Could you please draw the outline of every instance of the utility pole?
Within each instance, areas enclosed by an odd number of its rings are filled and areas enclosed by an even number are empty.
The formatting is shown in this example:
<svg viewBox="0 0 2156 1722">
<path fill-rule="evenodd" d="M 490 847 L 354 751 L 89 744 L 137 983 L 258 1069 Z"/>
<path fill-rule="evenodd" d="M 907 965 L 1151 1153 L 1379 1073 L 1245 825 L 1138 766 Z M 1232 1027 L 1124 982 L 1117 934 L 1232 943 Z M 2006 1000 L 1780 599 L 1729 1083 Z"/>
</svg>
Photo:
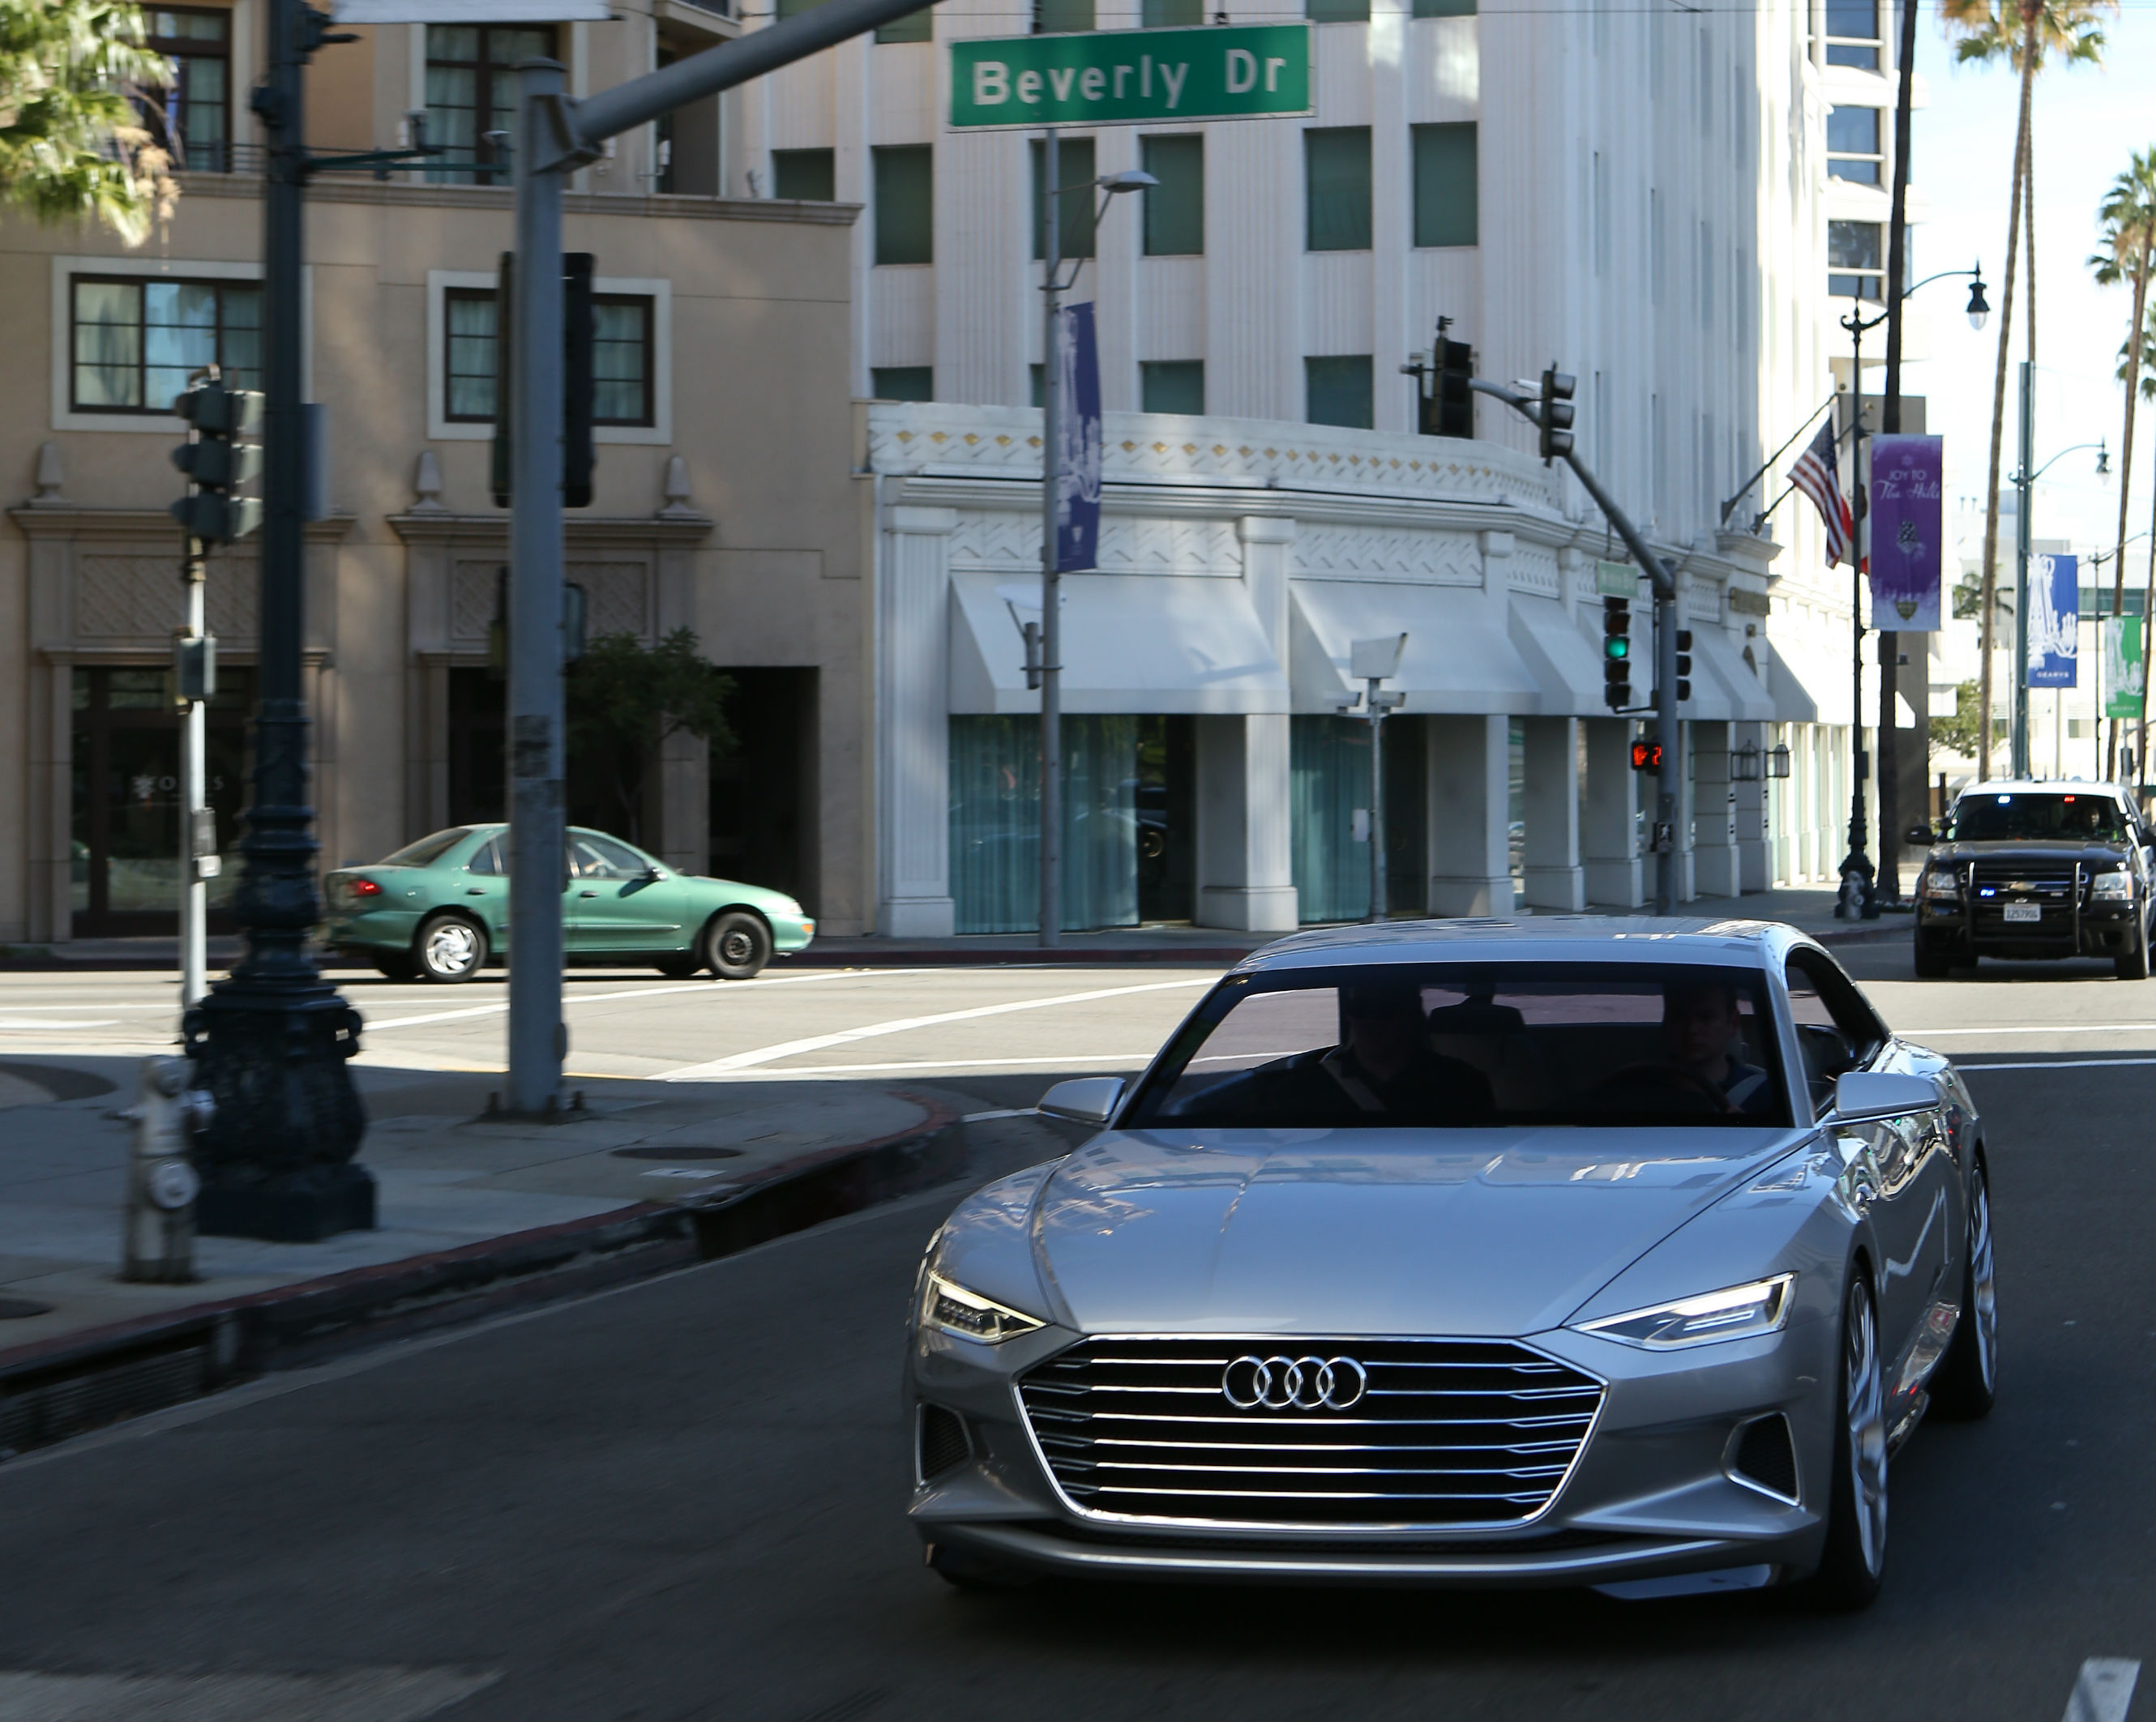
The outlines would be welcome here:
<svg viewBox="0 0 2156 1722">
<path fill-rule="evenodd" d="M 1382 924 L 1389 916 L 1389 870 L 1382 741 L 1384 718 L 1404 703 L 1404 693 L 1381 691 L 1381 683 L 1397 675 L 1408 635 L 1403 633 L 1351 642 L 1350 674 L 1366 684 L 1363 694 L 1340 696 L 1336 702 L 1343 715 L 1351 715 L 1360 703 L 1369 725 L 1371 748 L 1369 823 L 1370 908 L 1366 920 Z"/>
<path fill-rule="evenodd" d="M 2010 775 L 2019 781 L 2030 776 L 2028 721 L 2029 576 L 2032 545 L 2030 520 L 2034 461 L 2034 366 L 2025 359 L 2019 364 L 2019 467 L 2014 477 L 2017 496 L 2015 636 L 2010 735 Z"/>
<path fill-rule="evenodd" d="M 181 1003 L 185 1010 L 200 1003 L 206 989 L 207 880 L 219 870 L 213 816 L 208 805 L 206 760 L 206 703 L 214 692 L 214 642 L 205 633 L 205 545 L 190 534 L 185 540 L 181 575 L 185 615 L 182 632 L 175 643 L 176 695 L 182 713 L 179 830 Z"/>
<path fill-rule="evenodd" d="M 1897 51 L 1897 98 L 1895 111 L 1887 282 L 1887 349 L 1881 431 L 1897 436 L 1902 430 L 1901 385 L 1904 330 L 1903 279 L 1907 272 L 1907 197 L 1912 137 L 1914 63 L 1917 37 L 1917 7 L 1902 6 Z M 1898 730 L 1899 631 L 1882 627 L 1879 632 L 1880 696 L 1877 725 L 1881 853 L 1874 883 L 1874 901 L 1900 902 L 1899 859 L 1904 823 L 1901 806 Z M 1916 739 L 1920 745 L 1928 730 L 1927 698 L 1911 702 L 1919 711 Z M 1861 372 L 1855 380 L 1860 410 L 1862 397 Z"/>
<path fill-rule="evenodd" d="M 1060 179 L 1058 127 L 1050 126 L 1045 131 L 1042 199 L 1044 274 L 1042 570 L 1043 597 L 1040 735 L 1040 948 L 1060 946 L 1062 845 L 1059 530 L 1058 526 L 1060 439 Z"/>
</svg>

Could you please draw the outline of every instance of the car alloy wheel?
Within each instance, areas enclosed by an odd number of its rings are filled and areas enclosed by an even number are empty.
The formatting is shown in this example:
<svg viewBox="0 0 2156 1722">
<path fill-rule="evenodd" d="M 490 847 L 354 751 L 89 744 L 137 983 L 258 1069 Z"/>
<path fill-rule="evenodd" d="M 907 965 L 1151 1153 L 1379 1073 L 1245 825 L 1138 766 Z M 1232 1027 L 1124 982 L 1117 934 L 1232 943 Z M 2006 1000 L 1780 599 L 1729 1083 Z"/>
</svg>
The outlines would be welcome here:
<svg viewBox="0 0 2156 1722">
<path fill-rule="evenodd" d="M 706 964 L 721 979 L 741 980 L 752 977 L 767 963 L 773 952 L 770 931 L 760 917 L 746 911 L 735 910 L 716 917 L 706 930 L 702 943 Z"/>
<path fill-rule="evenodd" d="M 422 926 L 414 943 L 414 955 L 420 973 L 429 981 L 450 983 L 469 981 L 484 964 L 487 948 L 485 935 L 471 922 L 453 914 L 434 916 Z"/>
<path fill-rule="evenodd" d="M 1931 1386 L 1934 1412 L 1950 1419 L 1974 1419 L 1987 1414 L 1994 1402 L 1998 1355 L 1995 1253 L 1986 1174 L 1979 1163 L 1973 1176 L 1969 1207 L 1969 1240 L 1963 1286 L 1963 1311 L 1948 1351 L 1934 1377 Z"/>
<path fill-rule="evenodd" d="M 1827 1610 L 1853 1611 L 1870 1606 L 1881 1587 L 1886 1555 L 1888 1514 L 1888 1458 L 1883 1367 L 1880 1356 L 1876 1307 L 1869 1283 L 1860 1270 L 1852 1273 L 1845 1295 L 1825 1541 L 1820 1566 L 1804 1587 L 1810 1600 Z"/>
</svg>

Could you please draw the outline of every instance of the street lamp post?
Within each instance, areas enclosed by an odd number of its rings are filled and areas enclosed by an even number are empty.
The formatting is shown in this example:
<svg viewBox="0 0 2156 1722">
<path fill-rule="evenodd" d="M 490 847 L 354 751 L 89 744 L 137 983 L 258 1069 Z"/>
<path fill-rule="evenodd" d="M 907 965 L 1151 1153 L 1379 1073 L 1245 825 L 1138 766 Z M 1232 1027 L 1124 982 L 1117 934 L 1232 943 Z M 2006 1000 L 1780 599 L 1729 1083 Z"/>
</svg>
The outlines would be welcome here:
<svg viewBox="0 0 2156 1722">
<path fill-rule="evenodd" d="M 1044 308 L 1042 380 L 1042 618 L 1040 630 L 1041 736 L 1039 945 L 1044 950 L 1060 946 L 1062 915 L 1061 734 L 1059 523 L 1060 482 L 1060 296 L 1075 280 L 1084 258 L 1075 259 L 1070 283 L 1060 280 L 1060 197 L 1099 187 L 1105 195 L 1092 213 L 1095 229 L 1110 197 L 1157 184 L 1153 176 L 1132 170 L 1065 186 L 1060 185 L 1060 131 L 1052 126 L 1045 129 L 1041 202 Z"/>
<path fill-rule="evenodd" d="M 1403 691 L 1383 691 L 1380 684 L 1396 676 L 1409 635 L 1404 633 L 1350 643 L 1350 675 L 1365 683 L 1364 690 L 1336 696 L 1333 703 L 1343 716 L 1353 715 L 1360 705 L 1370 727 L 1370 803 L 1368 810 L 1369 848 L 1370 905 L 1366 920 L 1379 924 L 1389 917 L 1389 881 L 1382 740 L 1383 719 L 1405 702 Z"/>
<path fill-rule="evenodd" d="M 2029 663 L 2029 576 L 2033 541 L 2031 516 L 2034 484 L 2050 467 L 2068 454 L 2093 448 L 2097 451 L 2097 473 L 2100 477 L 2109 474 L 2107 448 L 2104 441 L 2076 444 L 2059 451 L 2041 466 L 2034 466 L 2035 366 L 2025 360 L 2019 366 L 2019 465 L 2010 479 L 2017 491 L 2015 651 L 2010 732 L 2010 772 L 2015 779 L 2027 779 L 2031 774 L 2028 726 Z"/>
</svg>

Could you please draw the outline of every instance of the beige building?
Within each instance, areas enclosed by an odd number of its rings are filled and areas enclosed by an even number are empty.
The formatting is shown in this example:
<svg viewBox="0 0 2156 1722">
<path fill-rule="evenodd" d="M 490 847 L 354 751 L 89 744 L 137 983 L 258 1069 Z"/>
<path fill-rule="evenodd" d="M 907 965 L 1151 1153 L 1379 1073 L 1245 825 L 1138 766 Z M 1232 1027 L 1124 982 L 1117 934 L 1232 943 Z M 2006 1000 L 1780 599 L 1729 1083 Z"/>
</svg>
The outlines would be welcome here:
<svg viewBox="0 0 2156 1722">
<path fill-rule="evenodd" d="M 567 515 L 567 577 L 587 587 L 590 630 L 654 638 L 683 625 L 737 679 L 737 750 L 721 761 L 679 740 L 633 815 L 611 814 L 598 784 L 571 782 L 572 812 L 635 836 L 676 866 L 742 877 L 794 892 L 832 932 L 859 930 L 872 910 L 866 843 L 864 547 L 850 397 L 851 205 L 721 199 L 716 115 L 691 109 L 578 175 L 567 208 L 567 247 L 594 254 L 598 302 L 598 465 L 592 506 Z M 244 97 L 259 66 L 264 20 L 256 0 L 148 13 L 176 71 L 168 116 L 187 167 L 172 219 L 133 251 L 100 231 L 0 221 L 0 274 L 19 395 L 0 425 L 0 466 L 16 496 L 0 550 L 0 941 L 167 930 L 174 922 L 177 726 L 162 681 L 181 607 L 178 532 L 165 510 L 182 488 L 167 456 L 185 428 L 163 408 L 193 367 L 214 359 L 245 385 L 259 359 L 260 149 Z M 487 638 L 508 531 L 489 486 L 494 273 L 511 237 L 509 190 L 465 167 L 418 173 L 321 175 L 310 192 L 306 245 L 307 396 L 327 413 L 327 512 L 309 528 L 307 644 L 319 830 L 325 866 L 369 859 L 445 823 L 501 815 L 502 687 L 487 671 Z M 513 106 L 515 60 L 549 51 L 570 67 L 572 90 L 603 88 L 732 32 L 732 21 L 675 0 L 631 0 L 613 23 L 539 28 L 380 28 L 318 54 L 310 82 L 311 136 L 323 148 L 391 147 L 409 136 L 412 109 L 458 163 L 490 162 Z M 222 846 L 236 845 L 254 645 L 256 559 L 252 541 L 212 561 L 207 593 L 223 690 L 211 715 L 211 777 Z"/>
</svg>

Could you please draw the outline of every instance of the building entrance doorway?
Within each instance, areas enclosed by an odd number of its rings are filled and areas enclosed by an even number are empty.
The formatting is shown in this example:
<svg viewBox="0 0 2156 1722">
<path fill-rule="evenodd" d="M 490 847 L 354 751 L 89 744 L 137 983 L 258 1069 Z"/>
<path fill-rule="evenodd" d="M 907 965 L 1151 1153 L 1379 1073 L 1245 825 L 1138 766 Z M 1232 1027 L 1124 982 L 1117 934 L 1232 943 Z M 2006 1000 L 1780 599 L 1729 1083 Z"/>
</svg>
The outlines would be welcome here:
<svg viewBox="0 0 2156 1722">
<path fill-rule="evenodd" d="M 70 899 L 72 930 L 76 937 L 176 935 L 181 877 L 179 773 L 182 725 L 172 698 L 169 671 L 163 668 L 77 668 L 72 671 Z M 215 933 L 237 930 L 229 907 L 238 882 L 239 821 L 247 778 L 246 716 L 254 702 L 252 671 L 223 668 L 207 718 L 208 801 L 214 814 L 221 870 L 208 884 L 209 929 Z"/>
</svg>

